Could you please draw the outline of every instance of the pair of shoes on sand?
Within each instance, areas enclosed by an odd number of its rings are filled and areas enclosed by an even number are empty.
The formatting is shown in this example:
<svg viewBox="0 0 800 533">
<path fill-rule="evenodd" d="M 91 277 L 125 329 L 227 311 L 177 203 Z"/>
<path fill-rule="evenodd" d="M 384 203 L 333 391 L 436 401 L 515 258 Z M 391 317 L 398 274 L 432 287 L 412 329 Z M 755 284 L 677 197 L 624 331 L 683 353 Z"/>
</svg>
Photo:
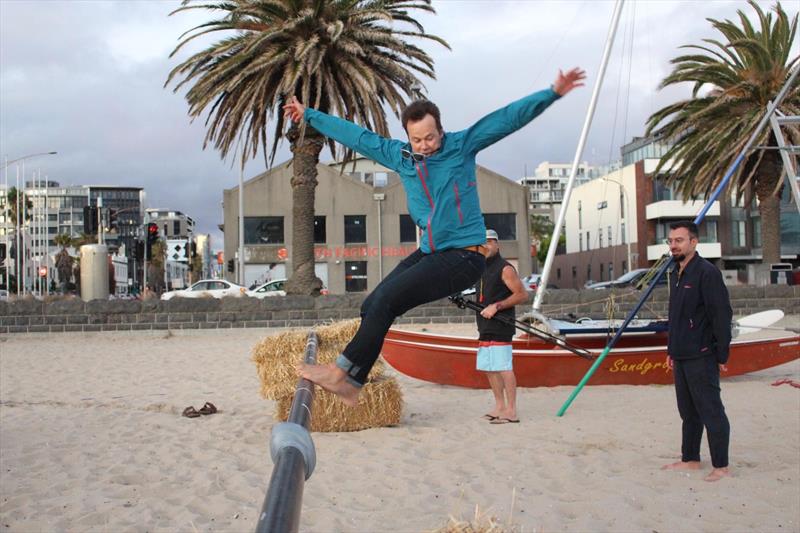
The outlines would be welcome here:
<svg viewBox="0 0 800 533">
<path fill-rule="evenodd" d="M 486 414 L 481 418 L 488 420 L 491 424 L 495 424 L 520 423 L 519 419 L 511 419 L 502 417 L 494 416 L 490 414 Z"/>
<path fill-rule="evenodd" d="M 189 406 L 183 410 L 182 416 L 190 418 L 194 418 L 199 417 L 202 415 L 209 415 L 213 414 L 217 412 L 217 408 L 211 402 L 207 402 L 197 411 L 193 406 Z"/>
</svg>

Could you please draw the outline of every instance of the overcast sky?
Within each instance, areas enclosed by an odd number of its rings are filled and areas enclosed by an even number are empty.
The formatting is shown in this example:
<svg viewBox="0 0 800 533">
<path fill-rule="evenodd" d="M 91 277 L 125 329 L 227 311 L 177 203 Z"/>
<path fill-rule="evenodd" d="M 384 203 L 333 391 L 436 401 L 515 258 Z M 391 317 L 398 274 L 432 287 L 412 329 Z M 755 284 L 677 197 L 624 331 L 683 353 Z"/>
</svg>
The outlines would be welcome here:
<svg viewBox="0 0 800 533">
<path fill-rule="evenodd" d="M 218 15 L 198 11 L 168 16 L 180 3 L 176 0 L 0 0 L 0 155 L 10 160 L 32 153 L 57 150 L 59 154 L 29 161 L 26 171 L 37 169 L 62 184 L 141 186 L 146 189 L 148 206 L 180 210 L 196 219 L 200 231 L 212 234 L 212 248 L 221 250 L 222 190 L 237 185 L 238 173 L 211 148 L 201 149 L 205 131 L 202 119 L 190 124 L 184 97 L 162 87 L 169 71 L 187 54 L 171 61 L 168 57 L 181 33 Z M 550 84 L 559 68 L 582 67 L 588 71 L 588 86 L 573 92 L 524 129 L 481 153 L 477 162 L 515 181 L 544 161 L 571 162 L 597 74 L 613 8 L 612 1 L 435 0 L 436 15 L 420 15 L 426 30 L 449 41 L 452 52 L 430 42 L 421 43 L 435 59 L 437 80 L 424 80 L 430 98 L 441 106 L 445 130 L 463 129 L 489 111 Z M 719 37 L 705 18 L 735 19 L 737 8 L 753 13 L 744 1 L 707 1 L 639 0 L 626 3 L 583 161 L 602 165 L 619 158 L 619 147 L 644 131 L 645 120 L 653 111 L 689 94 L 689 86 L 658 91 L 659 82 L 670 71 L 669 60 L 680 53 L 678 46 Z M 247 165 L 246 179 L 265 170 L 262 157 Z M 275 162 L 289 160 L 289 148 L 284 144 Z M 395 120 L 392 134 L 400 138 L 402 130 Z M 784 2 L 784 8 L 795 14 L 794 2 Z M 766 10 L 773 2 L 759 2 Z"/>
</svg>

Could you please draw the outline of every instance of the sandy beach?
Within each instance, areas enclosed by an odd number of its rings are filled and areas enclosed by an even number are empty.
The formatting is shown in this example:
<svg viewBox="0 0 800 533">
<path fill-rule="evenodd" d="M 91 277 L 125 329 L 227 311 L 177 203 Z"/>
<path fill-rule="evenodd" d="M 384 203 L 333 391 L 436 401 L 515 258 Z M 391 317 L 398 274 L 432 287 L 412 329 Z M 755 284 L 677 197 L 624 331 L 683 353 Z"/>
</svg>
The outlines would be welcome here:
<svg viewBox="0 0 800 533">
<path fill-rule="evenodd" d="M 319 532 L 429 531 L 445 525 L 450 517 L 471 518 L 476 506 L 521 531 L 800 531 L 800 388 L 770 385 L 781 377 L 800 381 L 800 360 L 783 366 L 724 381 L 723 396 L 732 425 L 731 454 L 732 478 L 709 484 L 701 479 L 710 466 L 704 441 L 705 470 L 687 475 L 658 469 L 679 457 L 680 425 L 672 386 L 587 386 L 563 418 L 554 415 L 571 391 L 570 387 L 519 390 L 520 424 L 492 425 L 480 418 L 491 406 L 490 392 L 438 386 L 399 376 L 406 403 L 401 425 L 350 433 L 314 434 L 318 465 L 304 491 L 301 530 Z M 268 446 L 275 404 L 261 398 L 251 350 L 269 329 L 211 331 L 10 335 L 0 338 L 0 531 L 253 531 L 272 468 Z M 191 419 L 179 416 L 186 406 L 200 407 L 208 400 L 220 408 L 217 414 Z M 473 333 L 472 326 L 435 326 L 427 329 Z"/>
</svg>

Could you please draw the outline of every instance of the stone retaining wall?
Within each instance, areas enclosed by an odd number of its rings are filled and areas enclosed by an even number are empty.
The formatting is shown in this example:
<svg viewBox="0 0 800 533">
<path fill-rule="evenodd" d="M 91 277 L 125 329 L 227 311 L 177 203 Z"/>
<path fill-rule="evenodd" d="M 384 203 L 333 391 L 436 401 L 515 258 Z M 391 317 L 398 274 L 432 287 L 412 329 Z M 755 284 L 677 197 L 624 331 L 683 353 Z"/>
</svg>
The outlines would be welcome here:
<svg viewBox="0 0 800 533">
<path fill-rule="evenodd" d="M 50 301 L 27 299 L 0 303 L 0 334 L 19 333 L 239 328 L 244 327 L 310 327 L 328 321 L 357 317 L 365 294 L 310 297 L 296 296 L 264 298 L 185 299 L 138 301 L 117 300 L 84 302 L 78 299 L 57 299 Z M 553 290 L 546 297 L 543 310 L 548 316 L 607 317 L 611 308 L 613 318 L 623 318 L 640 297 L 641 292 Z M 760 287 L 743 286 L 730 288 L 731 300 L 735 315 L 744 315 L 769 309 L 781 309 L 787 314 L 800 314 L 800 286 L 771 285 Z M 458 308 L 445 299 L 414 309 L 398 319 L 397 323 L 461 323 L 474 321 L 474 312 Z M 657 289 L 639 313 L 640 318 L 666 317 L 667 312 L 667 289 Z"/>
</svg>

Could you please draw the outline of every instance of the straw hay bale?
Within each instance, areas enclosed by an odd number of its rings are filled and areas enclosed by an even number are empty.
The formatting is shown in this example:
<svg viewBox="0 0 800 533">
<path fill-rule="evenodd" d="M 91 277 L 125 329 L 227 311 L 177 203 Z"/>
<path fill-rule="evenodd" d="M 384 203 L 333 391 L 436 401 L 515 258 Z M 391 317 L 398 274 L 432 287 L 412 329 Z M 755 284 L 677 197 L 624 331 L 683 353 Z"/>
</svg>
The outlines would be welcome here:
<svg viewBox="0 0 800 533">
<path fill-rule="evenodd" d="M 291 330 L 264 338 L 253 349 L 252 359 L 256 365 L 261 384 L 261 393 L 264 398 L 275 400 L 293 395 L 298 380 L 295 370 L 295 365 L 303 360 L 307 338 L 308 330 Z M 332 364 L 355 334 L 360 324 L 360 319 L 333 322 L 333 323 L 315 328 L 319 341 L 317 359 L 318 364 Z M 376 379 L 384 374 L 384 365 L 379 359 L 370 372 L 370 379 Z"/>
<path fill-rule="evenodd" d="M 382 377 L 365 384 L 359 396 L 358 406 L 351 408 L 346 406 L 332 394 L 318 387 L 315 390 L 315 396 L 312 408 L 311 431 L 318 432 L 336 432 L 357 431 L 370 428 L 399 425 L 402 412 L 402 395 L 398 382 L 393 378 Z M 276 420 L 287 421 L 293 398 L 293 394 L 279 398 L 276 404 Z"/>
<path fill-rule="evenodd" d="M 487 511 L 481 511 L 478 505 L 475 509 L 475 514 L 472 520 L 466 520 L 458 519 L 451 515 L 448 524 L 441 528 L 435 530 L 431 533 L 516 533 L 522 530 L 510 523 L 504 524 Z"/>
</svg>

